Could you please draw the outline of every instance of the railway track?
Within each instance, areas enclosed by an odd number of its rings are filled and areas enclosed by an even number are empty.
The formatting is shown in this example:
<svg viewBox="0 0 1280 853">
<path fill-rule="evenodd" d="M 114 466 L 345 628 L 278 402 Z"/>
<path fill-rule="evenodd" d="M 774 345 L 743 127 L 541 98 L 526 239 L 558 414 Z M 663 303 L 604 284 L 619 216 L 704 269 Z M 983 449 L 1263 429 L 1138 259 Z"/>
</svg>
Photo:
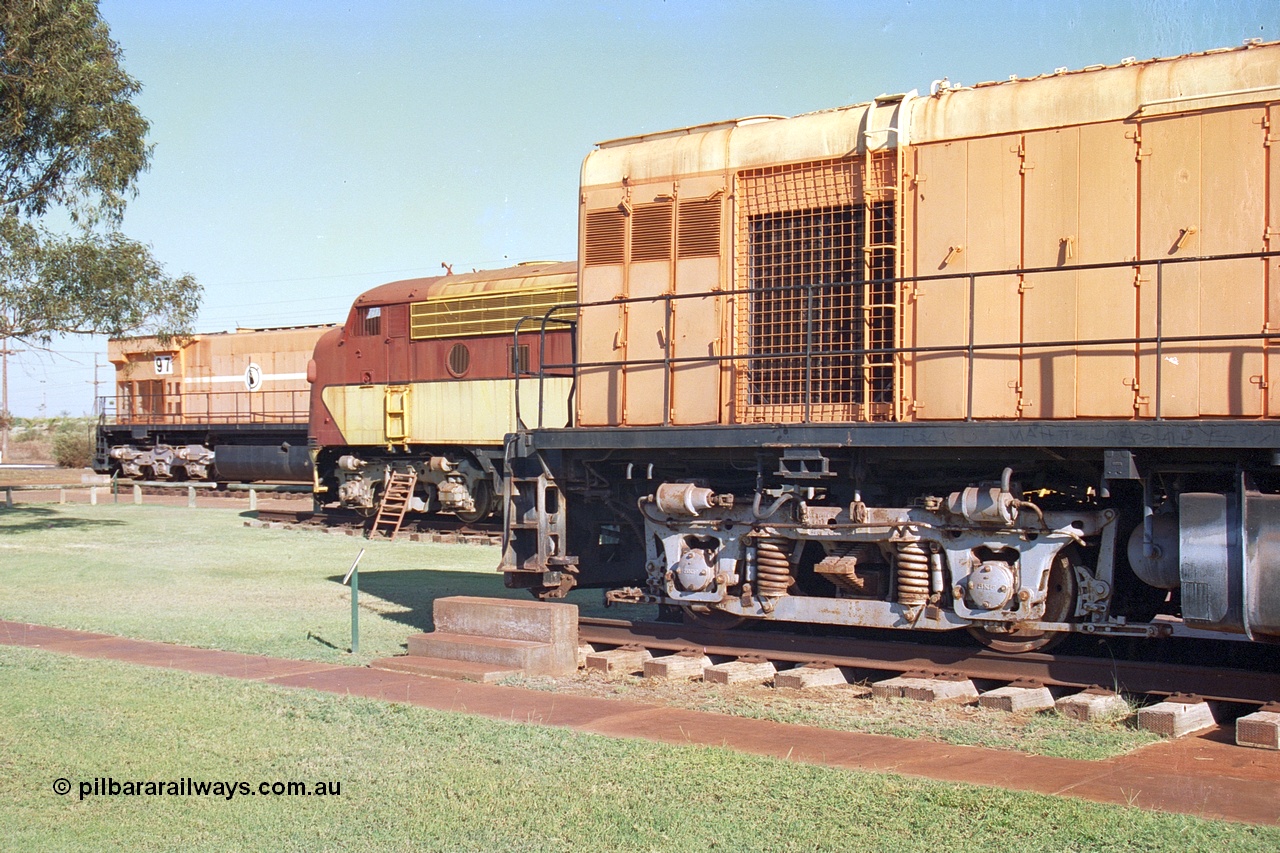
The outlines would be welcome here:
<svg viewBox="0 0 1280 853">
<path fill-rule="evenodd" d="M 450 518 L 428 518 L 405 523 L 397 537 L 413 541 L 442 542 L 459 544 L 496 545 L 501 543 L 501 526 L 496 523 L 466 523 Z M 281 525 L 289 529 L 337 530 L 352 535 L 366 535 L 371 520 L 354 512 L 301 510 L 259 509 L 257 513 L 258 526 Z"/>
<path fill-rule="evenodd" d="M 659 654 L 694 648 L 709 656 L 731 658 L 758 657 L 786 667 L 825 661 L 872 679 L 911 672 L 958 673 L 977 682 L 1038 682 L 1050 687 L 1081 689 L 1096 685 L 1123 693 L 1161 697 L 1190 693 L 1207 700 L 1244 705 L 1260 705 L 1280 699 L 1280 673 L 1166 662 L 1130 661 L 1072 655 L 1030 653 L 1010 656 L 984 649 L 838 637 L 802 636 L 788 633 L 739 630 L 728 632 L 683 624 L 579 618 L 579 641 L 599 648 L 637 646 Z"/>
</svg>

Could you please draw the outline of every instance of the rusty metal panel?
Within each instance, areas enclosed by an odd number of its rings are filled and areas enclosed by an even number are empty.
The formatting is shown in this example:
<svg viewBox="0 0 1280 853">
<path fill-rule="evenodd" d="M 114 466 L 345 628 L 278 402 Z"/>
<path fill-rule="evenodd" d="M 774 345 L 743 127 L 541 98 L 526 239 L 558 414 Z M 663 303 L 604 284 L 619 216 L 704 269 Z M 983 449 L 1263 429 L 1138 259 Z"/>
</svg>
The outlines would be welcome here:
<svg viewBox="0 0 1280 853">
<path fill-rule="evenodd" d="M 964 349 L 968 339 L 968 285 L 964 279 L 918 282 L 908 303 L 911 310 L 909 340 L 920 348 L 944 347 L 948 350 L 906 355 L 913 381 L 911 412 L 918 420 L 965 418 L 968 373 Z M 923 276 L 966 272 L 968 259 L 966 221 L 967 199 L 967 146 L 963 143 L 944 143 L 915 149 L 916 179 L 914 240 L 915 274 Z"/>
<path fill-rule="evenodd" d="M 965 251 L 970 271 L 1014 269 L 1020 265 L 1021 243 L 1021 215 L 1020 136 L 1004 136 L 969 141 L 967 202 L 968 244 Z M 1017 418 L 1020 388 L 1020 317 L 1019 276 L 982 276 L 974 282 L 974 344 L 1011 344 L 1010 348 L 975 352 L 973 366 L 973 416 L 984 418 Z"/>
<path fill-rule="evenodd" d="M 625 353 L 623 341 L 623 307 L 618 304 L 590 305 L 620 298 L 623 293 L 623 267 L 619 265 L 583 267 L 581 275 L 580 297 L 585 306 L 580 309 L 578 321 L 578 361 L 586 366 L 579 368 L 577 393 L 578 423 L 584 426 L 601 426 L 621 423 L 623 403 L 623 374 L 621 363 Z"/>
<path fill-rule="evenodd" d="M 1202 251 L 1199 236 L 1201 221 L 1200 199 L 1202 152 L 1199 114 L 1142 122 L 1141 129 L 1142 164 L 1140 168 L 1141 198 L 1140 251 L 1144 258 L 1157 259 L 1194 256 Z M 1141 416 L 1180 417 L 1193 417 L 1199 414 L 1200 364 L 1198 344 L 1164 344 L 1158 363 L 1155 343 L 1140 346 L 1137 412 Z M 1143 337 L 1197 335 L 1201 326 L 1200 271 L 1197 264 L 1168 265 L 1160 276 L 1154 266 L 1145 267 L 1139 295 L 1140 333 Z M 1163 304 L 1163 318 L 1157 318 L 1157 301 Z M 1160 398 L 1156 404 L 1157 384 Z"/>
<path fill-rule="evenodd" d="M 1209 255 L 1262 252 L 1266 220 L 1265 109 L 1239 109 L 1206 113 L 1200 118 L 1203 151 L 1201 253 Z M 1201 270 L 1201 333 L 1207 335 L 1258 334 L 1266 324 L 1265 261 L 1259 260 L 1205 263 Z M 1200 414 L 1210 416 L 1257 416 L 1263 412 L 1263 348 L 1257 340 L 1208 343 L 1200 347 Z"/>
<path fill-rule="evenodd" d="M 1076 247 L 1079 237 L 1080 163 L 1080 129 L 1068 128 L 1025 135 L 1024 188 L 1025 203 L 1023 249 L 1026 268 L 1059 267 L 1063 272 L 1027 275 L 1023 281 L 1022 316 L 1024 346 L 1022 367 L 1023 415 L 1030 418 L 1068 418 L 1076 416 L 1077 353 L 1074 344 L 1046 349 L 1031 344 L 1074 340 L 1078 324 L 1078 274 L 1070 268 L 1077 263 Z"/>
<path fill-rule="evenodd" d="M 661 297 L 668 293 L 671 285 L 671 263 L 667 261 L 632 263 L 629 268 L 628 297 L 642 301 L 629 302 L 624 309 L 625 324 L 624 337 L 626 353 L 624 423 L 632 425 L 651 425 L 664 423 L 668 396 L 666 384 L 666 366 L 661 362 L 667 357 L 670 329 L 669 302 Z M 643 365 L 636 362 L 658 362 Z"/>
</svg>

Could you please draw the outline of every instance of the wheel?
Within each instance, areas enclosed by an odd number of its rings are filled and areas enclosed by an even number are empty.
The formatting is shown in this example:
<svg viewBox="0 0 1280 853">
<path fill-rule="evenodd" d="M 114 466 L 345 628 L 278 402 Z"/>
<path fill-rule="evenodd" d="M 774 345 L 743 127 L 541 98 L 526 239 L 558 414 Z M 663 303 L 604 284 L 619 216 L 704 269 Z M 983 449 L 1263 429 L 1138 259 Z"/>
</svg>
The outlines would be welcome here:
<svg viewBox="0 0 1280 853">
<path fill-rule="evenodd" d="M 456 512 L 456 516 L 464 523 L 471 524 L 482 520 L 490 516 L 497 508 L 497 497 L 489 480 L 485 479 L 477 482 L 473 492 L 473 497 L 475 508 L 474 512 Z"/>
<path fill-rule="evenodd" d="M 1060 622 L 1074 621 L 1075 605 L 1079 591 L 1071 559 L 1064 549 L 1055 559 L 1050 571 L 1043 621 Z M 968 631 L 980 644 L 997 652 L 1012 654 L 1050 650 L 1065 640 L 1070 632 L 1054 632 L 1031 629 L 1022 629 L 1006 633 L 995 633 L 976 626 L 969 626 Z"/>
<path fill-rule="evenodd" d="M 685 624 L 717 631 L 727 631 L 738 627 L 747 621 L 747 617 L 732 614 L 703 605 L 696 605 L 683 608 L 684 620 Z"/>
</svg>

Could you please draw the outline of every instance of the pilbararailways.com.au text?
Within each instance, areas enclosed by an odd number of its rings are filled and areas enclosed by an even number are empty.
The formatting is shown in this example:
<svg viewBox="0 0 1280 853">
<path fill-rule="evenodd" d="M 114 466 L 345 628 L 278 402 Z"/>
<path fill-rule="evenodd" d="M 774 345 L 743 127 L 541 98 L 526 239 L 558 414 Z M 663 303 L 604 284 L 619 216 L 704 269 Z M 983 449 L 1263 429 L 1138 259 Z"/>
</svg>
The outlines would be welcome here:
<svg viewBox="0 0 1280 853">
<path fill-rule="evenodd" d="M 81 780 L 77 783 L 80 801 L 91 796 L 202 796 L 219 797 L 229 801 L 238 796 L 341 796 L 341 781 L 264 781 L 255 783 L 244 781 L 200 781 L 187 777 L 176 780 L 132 780 L 119 781 L 111 777 L 99 777 L 91 780 Z M 53 781 L 53 791 L 63 796 L 73 790 L 72 782 L 64 777 Z"/>
</svg>

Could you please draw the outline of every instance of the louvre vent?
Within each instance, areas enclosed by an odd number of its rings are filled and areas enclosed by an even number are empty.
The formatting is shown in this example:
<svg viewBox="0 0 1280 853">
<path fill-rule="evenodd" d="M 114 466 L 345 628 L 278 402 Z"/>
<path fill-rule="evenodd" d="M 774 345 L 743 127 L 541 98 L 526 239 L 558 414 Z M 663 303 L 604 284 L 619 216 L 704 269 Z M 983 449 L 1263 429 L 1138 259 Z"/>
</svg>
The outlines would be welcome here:
<svg viewBox="0 0 1280 853">
<path fill-rule="evenodd" d="M 719 197 L 710 199 L 693 201 L 682 201 L 679 206 L 678 223 L 678 257 L 683 258 L 718 256 L 720 252 L 720 227 L 721 203 Z"/>
<path fill-rule="evenodd" d="M 623 211 L 617 208 L 610 208 L 600 210 L 588 211 L 586 215 L 585 231 L 584 264 L 589 265 L 621 264 L 624 260 L 624 233 L 626 217 Z"/>
<path fill-rule="evenodd" d="M 633 211 L 631 241 L 631 261 L 670 260 L 672 237 L 672 205 L 668 203 L 636 205 Z"/>
<path fill-rule="evenodd" d="M 439 297 L 412 304 L 410 308 L 410 331 L 412 340 L 423 340 L 513 333 L 519 320 L 525 317 L 540 317 L 556 306 L 572 303 L 575 295 L 574 285 L 537 288 L 527 287 L 518 290 Z M 527 329 L 536 329 L 536 324 L 524 324 Z"/>
</svg>

